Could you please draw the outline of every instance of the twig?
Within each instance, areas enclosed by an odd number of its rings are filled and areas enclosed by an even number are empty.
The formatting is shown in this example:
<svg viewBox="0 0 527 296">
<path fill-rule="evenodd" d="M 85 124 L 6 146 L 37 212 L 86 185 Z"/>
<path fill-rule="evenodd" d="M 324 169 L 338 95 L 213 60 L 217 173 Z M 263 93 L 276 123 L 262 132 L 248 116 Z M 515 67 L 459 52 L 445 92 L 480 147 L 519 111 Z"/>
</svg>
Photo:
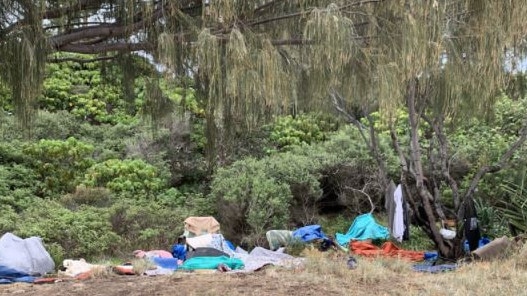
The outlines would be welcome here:
<svg viewBox="0 0 527 296">
<path fill-rule="evenodd" d="M 368 199 L 370 203 L 371 207 L 370 214 L 374 212 L 375 206 L 370 196 L 365 192 L 366 188 L 369 184 L 370 183 L 366 183 L 363 188 L 364 189 L 360 189 L 362 190 L 357 189 L 347 186 L 345 186 L 345 189 L 347 189 L 364 194 Z"/>
</svg>

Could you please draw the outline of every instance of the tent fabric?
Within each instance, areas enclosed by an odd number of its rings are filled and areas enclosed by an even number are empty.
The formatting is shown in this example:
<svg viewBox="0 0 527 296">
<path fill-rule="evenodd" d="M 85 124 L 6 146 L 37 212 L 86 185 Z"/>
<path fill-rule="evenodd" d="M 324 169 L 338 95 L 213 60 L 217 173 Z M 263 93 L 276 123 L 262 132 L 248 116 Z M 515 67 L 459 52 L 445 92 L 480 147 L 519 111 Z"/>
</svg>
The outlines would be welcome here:
<svg viewBox="0 0 527 296">
<path fill-rule="evenodd" d="M 501 237 L 496 239 L 478 248 L 472 252 L 475 258 L 483 260 L 488 260 L 496 258 L 504 255 L 511 244 L 511 240 L 506 236 Z"/>
<path fill-rule="evenodd" d="M 29 274 L 22 272 L 20 272 L 11 268 L 1 265 L 0 266 L 0 284 L 7 284 L 17 282 L 25 282 L 32 283 L 34 282 L 36 278 L 29 275 Z"/>
<path fill-rule="evenodd" d="M 366 242 L 357 241 L 350 242 L 350 251 L 355 254 L 360 255 L 367 257 L 375 257 L 379 256 L 388 257 L 392 257 L 406 259 L 412 261 L 420 261 L 424 260 L 425 252 L 419 251 L 413 251 L 405 250 L 401 249 L 391 242 L 385 242 L 380 248 L 370 243 Z"/>
<path fill-rule="evenodd" d="M 220 229 L 220 225 L 218 221 L 213 217 L 209 216 L 207 217 L 188 217 L 184 222 L 184 234 L 187 238 L 191 237 L 198 236 L 205 234 L 219 233 Z"/>
<path fill-rule="evenodd" d="M 208 247 L 201 247 L 190 251 L 186 254 L 187 259 L 193 258 L 196 257 L 222 257 L 220 256 L 230 257 L 229 255 L 217 249 Z"/>
<path fill-rule="evenodd" d="M 41 276 L 54 270 L 55 266 L 54 262 L 49 254 L 46 250 L 40 237 L 32 237 L 23 239 L 11 233 L 5 233 L 0 239 L 0 266 L 1 266 L 32 276 Z"/>
<path fill-rule="evenodd" d="M 266 232 L 266 237 L 269 244 L 270 251 L 271 250 L 276 250 L 281 247 L 284 247 L 288 245 L 292 242 L 293 238 L 293 232 L 288 230 L 270 230 Z"/>
<path fill-rule="evenodd" d="M 320 225 L 310 225 L 299 228 L 292 233 L 292 237 L 300 239 L 305 242 L 310 242 L 317 239 L 327 239 L 327 236 L 323 233 L 322 228 Z"/>
<path fill-rule="evenodd" d="M 155 257 L 150 258 L 150 259 L 153 263 L 159 267 L 166 269 L 174 270 L 178 269 L 178 267 L 177 258 L 173 258 Z"/>
<path fill-rule="evenodd" d="M 456 264 L 450 264 L 432 265 L 425 263 L 423 264 L 418 264 L 411 266 L 414 271 L 420 272 L 433 273 L 437 273 L 449 271 L 452 271 L 458 268 Z"/>
<path fill-rule="evenodd" d="M 173 258 L 172 252 L 171 254 L 170 252 L 163 250 L 154 250 L 146 251 L 140 250 L 136 250 L 132 253 L 138 258 L 151 258 L 155 257 L 168 258 Z"/>
<path fill-rule="evenodd" d="M 231 258 L 224 256 L 218 257 L 197 257 L 191 258 L 186 260 L 181 267 L 181 269 L 186 270 L 209 269 L 217 269 L 219 265 L 224 265 L 228 266 L 232 270 L 238 269 L 242 269 L 244 265 L 243 264 L 242 260 L 235 258 Z"/>
<path fill-rule="evenodd" d="M 256 247 L 249 253 L 242 249 L 238 247 L 235 257 L 241 259 L 244 265 L 243 270 L 237 272 L 250 272 L 258 270 L 263 267 L 267 265 L 271 265 L 289 268 L 305 264 L 304 263 L 304 259 L 294 257 L 288 254 L 283 253 L 284 249 L 283 248 L 273 251 L 260 247 Z"/>
<path fill-rule="evenodd" d="M 336 233 L 336 241 L 342 246 L 346 247 L 351 240 L 358 240 L 360 241 L 370 239 L 388 239 L 390 234 L 388 229 L 383 226 L 378 224 L 371 213 L 366 213 L 368 214 L 363 214 L 356 217 L 346 234 Z"/>
<path fill-rule="evenodd" d="M 394 215 L 393 222 L 392 235 L 398 242 L 402 242 L 405 230 L 404 218 L 403 203 L 403 198 L 402 187 L 400 183 L 396 189 L 394 193 L 395 212 Z"/>
<path fill-rule="evenodd" d="M 186 239 L 186 242 L 190 249 L 207 248 L 213 248 L 225 253 L 232 257 L 235 252 L 231 249 L 223 235 L 219 234 L 207 234 L 199 236 Z"/>
</svg>

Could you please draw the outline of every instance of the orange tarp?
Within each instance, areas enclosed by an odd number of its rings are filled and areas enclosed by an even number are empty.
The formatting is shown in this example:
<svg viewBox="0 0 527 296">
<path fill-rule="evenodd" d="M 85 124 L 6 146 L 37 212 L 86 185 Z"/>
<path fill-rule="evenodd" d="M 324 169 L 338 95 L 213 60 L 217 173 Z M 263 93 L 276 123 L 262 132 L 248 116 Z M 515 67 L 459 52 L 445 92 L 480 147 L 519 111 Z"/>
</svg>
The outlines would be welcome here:
<svg viewBox="0 0 527 296">
<path fill-rule="evenodd" d="M 385 242 L 380 248 L 370 243 L 362 241 L 350 241 L 350 249 L 352 253 L 368 257 L 384 256 L 385 257 L 393 257 L 407 259 L 413 261 L 420 261 L 424 260 L 424 252 L 420 251 L 413 251 L 405 250 L 401 249 L 391 242 Z"/>
</svg>

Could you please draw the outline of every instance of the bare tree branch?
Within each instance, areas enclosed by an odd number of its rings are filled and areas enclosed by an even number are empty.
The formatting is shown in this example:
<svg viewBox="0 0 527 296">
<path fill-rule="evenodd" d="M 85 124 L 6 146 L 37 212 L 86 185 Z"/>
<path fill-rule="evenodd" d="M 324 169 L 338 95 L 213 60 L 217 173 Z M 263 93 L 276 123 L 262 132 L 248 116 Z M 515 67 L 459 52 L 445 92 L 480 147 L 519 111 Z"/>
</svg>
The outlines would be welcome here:
<svg viewBox="0 0 527 296">
<path fill-rule="evenodd" d="M 369 184 L 370 183 L 366 183 L 362 189 L 356 189 L 349 186 L 345 186 L 344 188 L 356 192 L 360 193 L 366 196 L 368 199 L 370 203 L 371 207 L 371 209 L 369 213 L 373 213 L 374 209 L 375 211 L 375 206 L 370 196 L 370 195 L 365 192 L 366 189 Z"/>
<path fill-rule="evenodd" d="M 76 62 L 81 64 L 86 63 L 101 61 L 110 60 L 117 58 L 117 57 L 118 56 L 115 55 L 111 56 L 104 56 L 88 59 L 77 58 L 71 57 L 58 58 L 56 57 L 52 58 L 48 58 L 47 62 L 55 63 L 70 62 L 68 61 Z"/>
<path fill-rule="evenodd" d="M 140 43 L 103 43 L 91 45 L 79 44 L 69 44 L 65 45 L 60 49 L 63 51 L 77 53 L 90 54 L 94 54 L 107 52 L 114 51 L 126 51 L 131 52 L 145 50 L 153 50 L 154 48 L 153 44 L 146 42 Z"/>
</svg>

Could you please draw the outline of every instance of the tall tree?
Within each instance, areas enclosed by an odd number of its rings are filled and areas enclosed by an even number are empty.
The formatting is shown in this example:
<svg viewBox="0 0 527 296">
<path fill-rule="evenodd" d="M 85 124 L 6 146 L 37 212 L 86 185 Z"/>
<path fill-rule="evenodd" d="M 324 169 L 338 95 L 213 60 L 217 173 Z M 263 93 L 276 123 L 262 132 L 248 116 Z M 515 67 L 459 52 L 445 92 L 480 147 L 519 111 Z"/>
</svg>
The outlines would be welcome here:
<svg viewBox="0 0 527 296">
<path fill-rule="evenodd" d="M 452 242 L 441 237 L 436 221 L 446 216 L 441 205 L 441 185 L 452 188 L 456 212 L 471 200 L 478 182 L 485 174 L 500 170 L 526 139 L 526 129 L 518 131 L 518 139 L 496 164 L 490 164 L 479 170 L 469 188 L 461 188 L 450 175 L 449 150 L 446 127 L 461 119 L 491 112 L 496 94 L 508 84 L 506 73 L 524 56 L 527 6 L 523 0 L 329 0 L 188 0 L 172 1 L 150 0 L 4 0 L 0 10 L 0 54 L 1 78 L 11 86 L 18 115 L 27 122 L 33 99 L 38 94 L 43 65 L 53 52 L 62 51 L 97 54 L 104 53 L 111 58 L 113 52 L 142 50 L 151 53 L 155 60 L 167 66 L 170 77 L 189 76 L 195 79 L 198 90 L 207 100 L 208 136 L 220 139 L 236 126 L 253 127 L 273 114 L 312 109 L 330 110 L 335 107 L 362 130 L 365 126 L 359 119 L 378 109 L 386 122 L 393 126 L 394 111 L 401 107 L 407 111 L 409 128 L 408 137 L 402 138 L 392 128 L 393 144 L 401 159 L 401 178 L 416 216 L 444 256 L 456 257 L 460 238 Z M 363 137 L 377 161 L 387 189 L 389 181 L 382 155 L 377 144 L 375 127 L 370 124 Z M 427 139 L 437 148 L 427 153 L 422 147 L 423 139 L 419 128 L 426 123 L 431 127 Z"/>
</svg>

